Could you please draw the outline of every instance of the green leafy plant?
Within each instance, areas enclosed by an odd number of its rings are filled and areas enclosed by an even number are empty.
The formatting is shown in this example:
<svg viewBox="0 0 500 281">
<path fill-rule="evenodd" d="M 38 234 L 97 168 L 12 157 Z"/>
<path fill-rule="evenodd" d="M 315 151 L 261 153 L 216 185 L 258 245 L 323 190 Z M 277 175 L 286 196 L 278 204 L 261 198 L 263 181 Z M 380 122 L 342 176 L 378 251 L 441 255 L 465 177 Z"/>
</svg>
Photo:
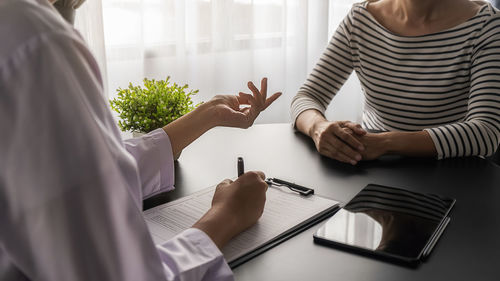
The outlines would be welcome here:
<svg viewBox="0 0 500 281">
<path fill-rule="evenodd" d="M 134 86 L 131 82 L 126 89 L 117 88 L 118 93 L 116 98 L 110 100 L 111 108 L 117 112 L 121 120 L 117 123 L 123 131 L 129 131 L 142 132 L 146 133 L 158 128 L 162 127 L 189 112 L 200 104 L 193 105 L 192 96 L 199 92 L 196 90 L 188 90 L 188 85 L 181 86 L 176 83 L 170 84 L 170 76 L 165 80 L 157 80 L 144 78 L 143 82 L 145 87 L 138 86 Z"/>
</svg>

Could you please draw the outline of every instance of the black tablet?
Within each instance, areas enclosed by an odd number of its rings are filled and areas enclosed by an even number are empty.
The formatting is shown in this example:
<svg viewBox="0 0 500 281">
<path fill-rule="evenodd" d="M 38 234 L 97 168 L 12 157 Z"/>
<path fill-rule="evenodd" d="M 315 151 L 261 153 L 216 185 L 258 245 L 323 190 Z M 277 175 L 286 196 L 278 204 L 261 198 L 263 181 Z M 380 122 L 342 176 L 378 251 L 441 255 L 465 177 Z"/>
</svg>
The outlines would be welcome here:
<svg viewBox="0 0 500 281">
<path fill-rule="evenodd" d="M 331 246 L 379 258 L 409 265 L 416 265 L 428 256 L 450 220 L 448 215 L 455 203 L 454 199 L 431 194 L 423 194 L 397 188 L 373 184 L 369 184 L 361 191 L 347 204 L 332 216 L 314 235 L 314 241 L 320 244 Z"/>
</svg>

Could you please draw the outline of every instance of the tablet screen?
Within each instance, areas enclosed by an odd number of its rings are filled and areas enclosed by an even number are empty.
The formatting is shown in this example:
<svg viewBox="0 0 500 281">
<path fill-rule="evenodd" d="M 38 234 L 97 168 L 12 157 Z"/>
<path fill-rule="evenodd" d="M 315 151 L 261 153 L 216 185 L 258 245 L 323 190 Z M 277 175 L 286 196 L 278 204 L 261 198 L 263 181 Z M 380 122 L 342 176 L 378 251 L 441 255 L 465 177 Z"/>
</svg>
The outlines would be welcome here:
<svg viewBox="0 0 500 281">
<path fill-rule="evenodd" d="M 440 197 L 436 195 L 415 193 L 405 190 L 376 185 L 368 185 L 349 202 L 345 207 L 341 209 L 322 226 L 315 234 L 315 238 L 334 243 L 371 251 L 381 254 L 386 254 L 390 256 L 398 256 L 408 260 L 418 260 L 422 252 L 436 230 L 453 205 L 454 200 Z"/>
</svg>

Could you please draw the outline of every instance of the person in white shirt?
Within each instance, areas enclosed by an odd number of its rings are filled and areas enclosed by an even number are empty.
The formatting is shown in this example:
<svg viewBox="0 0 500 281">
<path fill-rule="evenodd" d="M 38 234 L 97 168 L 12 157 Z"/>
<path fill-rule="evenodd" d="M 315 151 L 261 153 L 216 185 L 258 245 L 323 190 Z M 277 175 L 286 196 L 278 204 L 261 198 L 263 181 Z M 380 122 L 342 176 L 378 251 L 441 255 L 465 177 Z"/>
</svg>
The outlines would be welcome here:
<svg viewBox="0 0 500 281">
<path fill-rule="evenodd" d="M 59 16 L 48 0 L 0 0 L 0 166 L 0 280 L 233 280 L 233 275 L 219 249 L 234 236 L 257 221 L 263 211 L 267 186 L 262 172 L 248 172 L 234 181 L 226 180 L 219 184 L 213 199 L 212 208 L 192 227 L 162 245 L 154 245 L 142 215 L 142 200 L 174 188 L 173 156 L 206 131 L 215 126 L 249 127 L 261 111 L 279 97 L 280 92 L 266 98 L 267 80 L 263 79 L 260 90 L 248 83 L 253 95 L 242 93 L 238 96 L 217 96 L 180 119 L 142 137 L 123 141 L 103 94 L 103 85 L 97 64 L 79 34 Z M 240 109 L 240 104 L 250 104 L 246 109 Z"/>
</svg>

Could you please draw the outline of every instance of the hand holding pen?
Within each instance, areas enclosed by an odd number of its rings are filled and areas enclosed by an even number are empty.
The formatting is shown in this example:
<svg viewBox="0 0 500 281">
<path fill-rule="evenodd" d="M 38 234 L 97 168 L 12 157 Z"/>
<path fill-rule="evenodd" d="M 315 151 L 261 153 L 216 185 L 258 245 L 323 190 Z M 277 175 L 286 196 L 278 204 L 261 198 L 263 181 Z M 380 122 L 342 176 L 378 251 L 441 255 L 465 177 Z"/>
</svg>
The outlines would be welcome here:
<svg viewBox="0 0 500 281">
<path fill-rule="evenodd" d="M 259 171 L 254 171 L 244 172 L 243 159 L 238 162 L 238 173 L 239 177 L 234 181 L 227 179 L 221 182 L 216 189 L 212 201 L 212 207 L 193 227 L 198 228 L 207 233 L 214 242 L 220 249 L 233 237 L 242 231 L 256 223 L 263 213 L 266 199 L 266 193 L 268 186 L 266 182 L 264 173 Z"/>
</svg>

